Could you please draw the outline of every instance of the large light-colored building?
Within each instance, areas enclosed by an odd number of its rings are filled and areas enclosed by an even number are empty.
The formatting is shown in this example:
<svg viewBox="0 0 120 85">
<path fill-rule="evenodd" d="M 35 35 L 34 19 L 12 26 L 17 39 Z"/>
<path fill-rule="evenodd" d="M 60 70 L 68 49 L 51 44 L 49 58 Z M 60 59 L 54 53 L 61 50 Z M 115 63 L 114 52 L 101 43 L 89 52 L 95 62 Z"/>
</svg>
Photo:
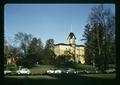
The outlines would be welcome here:
<svg viewBox="0 0 120 85">
<path fill-rule="evenodd" d="M 75 42 L 76 38 L 73 32 L 70 32 L 70 33 L 67 39 L 69 42 L 68 44 L 60 43 L 54 45 L 54 51 L 57 56 L 62 55 L 70 55 L 74 57 L 70 57 L 72 58 L 69 60 L 79 63 L 84 64 L 85 62 L 85 58 L 84 57 L 85 53 L 84 55 L 85 51 L 84 46 L 82 45 L 77 45 Z"/>
</svg>

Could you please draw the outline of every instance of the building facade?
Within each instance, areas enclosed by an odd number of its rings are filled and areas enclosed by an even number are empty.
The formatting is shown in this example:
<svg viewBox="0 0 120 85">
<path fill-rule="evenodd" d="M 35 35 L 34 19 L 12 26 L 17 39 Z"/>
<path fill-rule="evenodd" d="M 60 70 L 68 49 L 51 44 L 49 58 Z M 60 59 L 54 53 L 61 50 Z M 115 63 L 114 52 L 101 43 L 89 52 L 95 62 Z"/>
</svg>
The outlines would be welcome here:
<svg viewBox="0 0 120 85">
<path fill-rule="evenodd" d="M 68 44 L 60 43 L 54 45 L 54 54 L 55 52 L 56 56 L 65 55 L 69 55 L 73 56 L 71 57 L 71 61 L 72 61 L 83 64 L 85 63 L 85 57 L 84 59 L 85 51 L 84 46 L 82 45 L 77 45 L 75 42 L 76 38 L 73 32 L 70 32 L 70 33 L 67 39 L 69 43 Z"/>
</svg>

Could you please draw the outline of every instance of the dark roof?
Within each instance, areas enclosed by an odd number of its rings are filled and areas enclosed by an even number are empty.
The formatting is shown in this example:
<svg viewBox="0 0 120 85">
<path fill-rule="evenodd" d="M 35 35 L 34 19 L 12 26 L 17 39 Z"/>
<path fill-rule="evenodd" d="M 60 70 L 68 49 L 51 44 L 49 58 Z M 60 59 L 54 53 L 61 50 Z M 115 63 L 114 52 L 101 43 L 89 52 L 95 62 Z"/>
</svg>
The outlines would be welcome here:
<svg viewBox="0 0 120 85">
<path fill-rule="evenodd" d="M 58 43 L 59 44 L 54 44 L 55 46 L 60 45 L 71 46 L 71 44 L 70 44 Z M 78 47 L 86 47 L 83 45 L 75 45 Z"/>
<path fill-rule="evenodd" d="M 65 45 L 69 46 L 69 44 L 59 43 L 57 44 L 53 44 L 56 45 Z"/>
<path fill-rule="evenodd" d="M 82 47 L 86 47 L 83 45 L 77 45 L 75 46 Z"/>
<path fill-rule="evenodd" d="M 72 38 L 74 35 L 75 39 L 76 39 L 76 38 L 73 32 L 70 32 L 69 36 L 68 37 Z"/>
</svg>

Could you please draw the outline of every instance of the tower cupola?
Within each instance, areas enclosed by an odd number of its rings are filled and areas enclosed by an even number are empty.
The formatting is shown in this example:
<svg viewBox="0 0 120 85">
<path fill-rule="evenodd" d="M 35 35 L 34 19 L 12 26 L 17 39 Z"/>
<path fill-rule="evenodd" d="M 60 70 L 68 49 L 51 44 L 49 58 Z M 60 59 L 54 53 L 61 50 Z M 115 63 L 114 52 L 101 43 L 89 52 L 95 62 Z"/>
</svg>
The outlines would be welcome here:
<svg viewBox="0 0 120 85">
<path fill-rule="evenodd" d="M 70 33 L 67 39 L 69 42 L 69 44 L 75 44 L 76 37 L 75 36 L 73 32 L 70 32 Z"/>
</svg>

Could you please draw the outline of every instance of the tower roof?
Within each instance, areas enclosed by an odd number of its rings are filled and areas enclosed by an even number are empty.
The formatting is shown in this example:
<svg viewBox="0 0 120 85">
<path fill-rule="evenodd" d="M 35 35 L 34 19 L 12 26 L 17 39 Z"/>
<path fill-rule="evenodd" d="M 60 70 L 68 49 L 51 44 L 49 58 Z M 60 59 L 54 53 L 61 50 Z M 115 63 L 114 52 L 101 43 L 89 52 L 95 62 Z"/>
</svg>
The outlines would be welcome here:
<svg viewBox="0 0 120 85">
<path fill-rule="evenodd" d="M 70 32 L 70 33 L 67 39 L 70 38 L 70 39 L 74 37 L 73 36 L 75 37 L 76 40 L 76 38 L 73 32 Z"/>
</svg>

